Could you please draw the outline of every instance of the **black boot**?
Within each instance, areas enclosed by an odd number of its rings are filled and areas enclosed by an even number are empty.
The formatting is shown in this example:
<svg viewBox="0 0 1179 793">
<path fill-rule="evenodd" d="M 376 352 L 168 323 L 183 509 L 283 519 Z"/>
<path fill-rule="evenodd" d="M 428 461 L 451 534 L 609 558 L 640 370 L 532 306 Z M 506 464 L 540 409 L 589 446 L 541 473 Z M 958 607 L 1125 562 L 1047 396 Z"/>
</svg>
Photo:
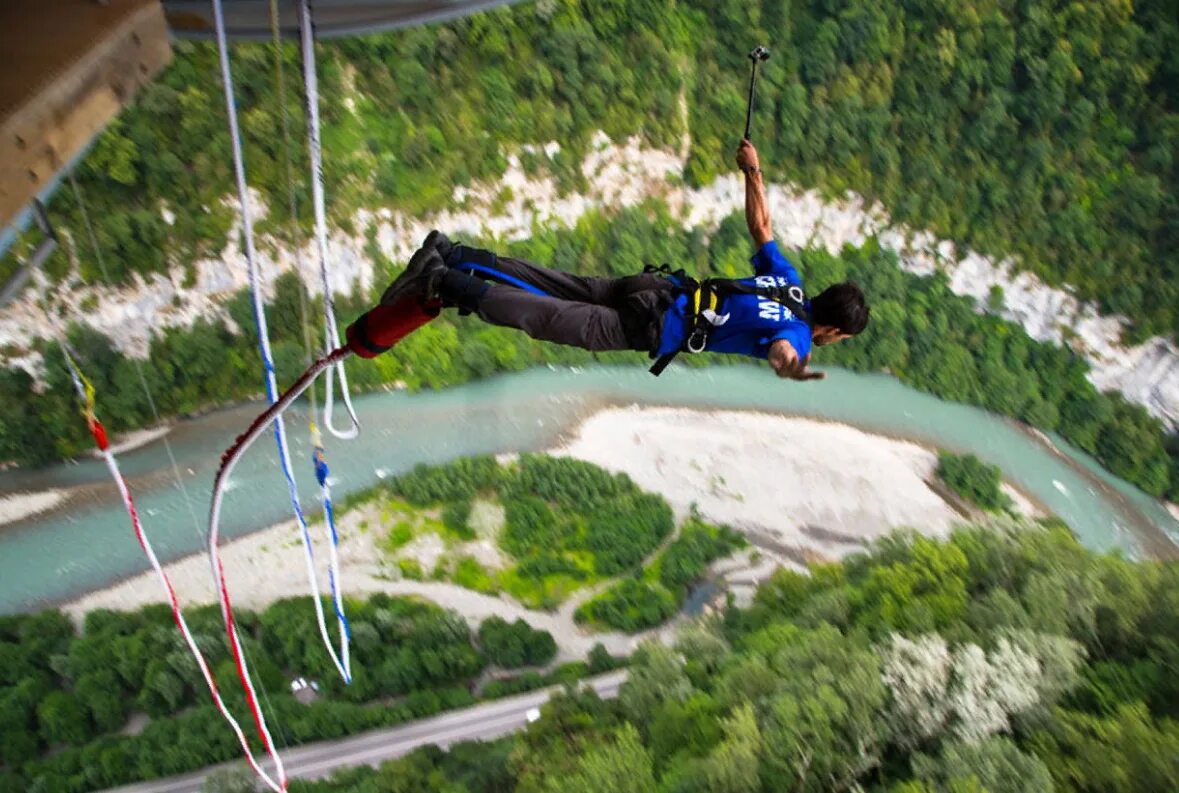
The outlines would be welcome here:
<svg viewBox="0 0 1179 793">
<path fill-rule="evenodd" d="M 380 301 L 381 305 L 391 305 L 407 297 L 413 297 L 423 304 L 437 300 L 439 285 L 443 275 L 449 271 L 435 247 L 424 247 L 418 249 L 411 258 L 404 272 L 390 284 L 383 294 Z"/>
<path fill-rule="evenodd" d="M 480 302 L 489 288 L 489 284 L 467 272 L 455 269 L 447 269 L 440 279 L 438 285 L 438 295 L 445 307 L 458 307 L 460 315 L 464 315 L 477 312 Z"/>
<path fill-rule="evenodd" d="M 426 248 L 432 248 L 436 249 L 445 262 L 448 259 L 454 246 L 451 240 L 443 233 L 435 229 L 429 232 L 421 247 Z"/>
<path fill-rule="evenodd" d="M 449 248 L 444 257 L 447 266 L 452 268 L 467 264 L 473 264 L 496 270 L 498 257 L 494 252 L 488 250 L 476 248 L 461 244 L 450 244 Z"/>
</svg>

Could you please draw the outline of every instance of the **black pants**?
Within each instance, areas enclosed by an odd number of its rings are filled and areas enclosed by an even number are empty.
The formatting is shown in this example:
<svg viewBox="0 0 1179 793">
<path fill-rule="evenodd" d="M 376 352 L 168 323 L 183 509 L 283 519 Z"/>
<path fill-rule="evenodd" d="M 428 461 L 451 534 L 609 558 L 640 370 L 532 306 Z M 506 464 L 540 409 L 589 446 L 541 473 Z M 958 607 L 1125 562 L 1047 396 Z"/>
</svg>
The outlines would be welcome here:
<svg viewBox="0 0 1179 793">
<path fill-rule="evenodd" d="M 652 352 L 658 347 L 663 314 L 673 300 L 673 285 L 664 277 L 654 274 L 643 274 L 621 278 L 583 277 L 545 268 L 520 259 L 499 256 L 495 267 L 501 272 L 536 287 L 549 296 L 541 296 L 513 286 L 493 282 L 479 304 L 478 315 L 491 324 L 519 329 L 535 339 L 578 347 L 592 351 L 629 350 Z"/>
</svg>

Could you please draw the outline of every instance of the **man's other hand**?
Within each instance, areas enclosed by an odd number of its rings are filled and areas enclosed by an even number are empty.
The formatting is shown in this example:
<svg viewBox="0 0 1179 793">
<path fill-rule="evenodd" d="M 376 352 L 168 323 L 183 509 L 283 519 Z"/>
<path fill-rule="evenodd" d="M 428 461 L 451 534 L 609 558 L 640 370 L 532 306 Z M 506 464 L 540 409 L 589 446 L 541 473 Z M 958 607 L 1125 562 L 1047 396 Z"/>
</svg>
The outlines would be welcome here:
<svg viewBox="0 0 1179 793">
<path fill-rule="evenodd" d="M 819 380 L 825 378 L 825 373 L 812 371 L 808 368 L 810 356 L 800 359 L 795 349 L 788 341 L 781 339 L 771 344 L 767 356 L 769 364 L 780 378 L 802 381 Z"/>
<path fill-rule="evenodd" d="M 743 139 L 737 148 L 736 157 L 736 161 L 740 170 L 745 171 L 752 169 L 759 169 L 759 159 L 757 150 L 749 140 Z"/>
</svg>

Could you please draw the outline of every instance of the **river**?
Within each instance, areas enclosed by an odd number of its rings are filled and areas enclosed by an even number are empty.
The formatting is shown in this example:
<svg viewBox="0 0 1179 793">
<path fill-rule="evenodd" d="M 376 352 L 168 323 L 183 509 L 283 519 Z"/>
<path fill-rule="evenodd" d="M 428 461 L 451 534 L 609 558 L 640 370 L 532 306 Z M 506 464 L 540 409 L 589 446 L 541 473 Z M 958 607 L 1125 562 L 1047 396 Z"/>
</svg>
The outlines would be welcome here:
<svg viewBox="0 0 1179 793">
<path fill-rule="evenodd" d="M 1100 469 L 1091 459 L 1054 437 L 1055 449 L 1014 423 L 978 409 L 947 402 L 909 388 L 890 376 L 829 370 L 826 381 L 803 384 L 779 381 L 763 368 L 740 366 L 699 370 L 673 369 L 657 380 L 640 368 L 541 369 L 501 376 L 439 392 L 367 394 L 355 401 L 364 429 L 357 441 L 327 441 L 336 500 L 422 462 L 439 462 L 463 455 L 549 448 L 581 418 L 605 405 L 638 403 L 702 408 L 753 409 L 844 422 L 870 431 L 976 455 L 999 466 L 1009 480 L 1068 522 L 1086 546 L 1098 550 L 1121 548 L 1137 556 L 1146 537 L 1161 543 L 1162 532 L 1179 542 L 1179 525 L 1161 503 Z M 147 568 L 102 462 L 89 459 L 32 472 L 0 472 L 0 498 L 13 492 L 68 489 L 67 499 L 53 510 L 0 528 L 0 612 L 21 611 L 68 599 Z M 210 487 L 220 455 L 260 408 L 252 403 L 179 423 L 168 436 L 185 489 L 178 487 L 164 444 L 159 441 L 119 457 L 160 558 L 170 560 L 202 548 Z M 223 536 L 233 538 L 289 518 L 284 486 L 275 461 L 270 435 L 260 439 L 235 470 L 223 513 Z M 305 506 L 317 512 L 305 415 L 297 409 L 288 414 L 288 433 Z"/>
</svg>

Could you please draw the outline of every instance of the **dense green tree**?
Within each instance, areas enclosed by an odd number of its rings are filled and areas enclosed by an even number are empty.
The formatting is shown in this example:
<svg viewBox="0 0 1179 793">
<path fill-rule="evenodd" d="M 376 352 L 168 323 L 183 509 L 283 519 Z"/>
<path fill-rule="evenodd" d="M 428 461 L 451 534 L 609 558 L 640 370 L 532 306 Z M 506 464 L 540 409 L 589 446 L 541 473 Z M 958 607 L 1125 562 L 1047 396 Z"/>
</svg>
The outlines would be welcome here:
<svg viewBox="0 0 1179 793">
<path fill-rule="evenodd" d="M 827 628 L 799 634 L 768 659 L 771 667 L 785 678 L 774 696 L 765 704 L 762 731 L 766 748 L 763 766 L 766 780 L 786 780 L 791 789 L 812 791 L 844 787 L 881 763 L 883 749 L 888 737 L 881 713 L 886 694 L 880 675 L 879 661 L 873 653 L 844 641 L 837 630 Z"/>
<path fill-rule="evenodd" d="M 759 761 L 764 751 L 763 739 L 752 707 L 747 704 L 735 710 L 730 718 L 722 719 L 719 725 L 723 736 L 722 740 L 708 755 L 702 769 L 709 793 L 756 793 L 760 788 L 760 780 L 758 776 Z"/>
<path fill-rule="evenodd" d="M 944 746 L 939 756 L 934 757 L 918 754 L 913 757 L 912 763 L 915 775 L 933 791 L 952 793 L 956 791 L 976 789 L 993 793 L 1051 793 L 1056 789 L 1048 769 L 1040 759 L 1022 752 L 1011 740 L 1003 738 L 991 738 L 979 744 L 950 743 Z"/>
<path fill-rule="evenodd" d="M 676 612 L 677 598 L 659 584 L 650 584 L 639 578 L 628 577 L 613 585 L 606 591 L 583 604 L 576 610 L 575 617 L 579 621 L 596 623 L 632 633 L 662 624 Z"/>
<path fill-rule="evenodd" d="M 679 535 L 662 555 L 659 561 L 659 580 L 670 592 L 681 593 L 702 574 L 711 562 L 726 555 L 745 542 L 738 534 L 727 527 L 713 527 L 696 520 L 690 520 L 681 527 Z"/>
<path fill-rule="evenodd" d="M 698 793 L 743 793 L 766 790 L 878 789 L 889 793 L 1170 790 L 1179 776 L 1174 686 L 1168 685 L 1179 609 L 1174 562 L 1139 562 L 1087 552 L 1061 523 L 999 517 L 923 547 L 910 535 L 891 536 L 841 563 L 814 566 L 808 575 L 778 573 L 760 592 L 753 607 L 687 627 L 672 646 L 642 644 L 616 701 L 569 689 L 542 707 L 542 717 L 511 738 L 451 750 L 423 749 L 376 769 L 351 769 L 325 781 L 292 783 L 297 793 L 377 793 L 381 791 L 456 793 L 535 793 L 612 789 Z M 22 723 L 36 735 L 38 712 L 72 697 L 81 682 L 55 675 L 74 672 L 97 654 L 73 649 L 105 636 L 114 641 L 138 637 L 154 650 L 144 668 L 159 660 L 177 670 L 162 635 L 168 613 L 156 607 L 128 616 L 99 611 L 86 620 L 86 634 L 32 643 L 58 659 L 0 691 L 0 746 L 9 765 L 0 790 L 91 790 L 235 758 L 239 749 L 214 710 L 204 705 L 154 719 L 137 737 L 104 736 L 83 746 L 19 745 Z M 325 684 L 318 702 L 304 707 L 280 691 L 282 674 L 270 689 L 272 722 L 287 743 L 336 737 L 471 703 L 466 686 L 478 671 L 462 661 L 474 648 L 463 620 L 423 603 L 377 595 L 349 610 L 378 637 L 355 656 L 356 683 L 380 703 L 362 707 Z M 303 662 L 303 647 L 286 635 L 303 600 L 242 618 L 253 661 L 281 655 L 277 663 Z M 0 618 L 0 642 L 11 642 L 34 625 L 51 634 L 59 616 Z M 934 601 L 956 602 L 954 581 L 969 593 L 970 607 L 943 608 Z M 907 633 L 881 631 L 881 614 L 905 623 Z M 529 690 L 543 682 L 533 674 L 501 690 Z M 274 644 L 253 638 L 264 624 L 277 633 Z M 200 629 L 217 615 L 197 610 L 191 622 Z M 92 711 L 79 693 L 74 707 L 84 720 Z M 519 627 L 498 620 L 484 627 L 507 633 Z M 926 622 L 939 624 L 939 635 L 918 632 Z M 232 667 L 224 659 L 215 671 L 232 679 Z M 839 614 L 838 624 L 824 623 L 819 614 Z M 379 685 L 363 678 L 387 673 Z M 886 594 L 894 608 L 878 608 Z M 883 586 L 898 579 L 912 586 Z"/>
<path fill-rule="evenodd" d="M 512 624 L 498 617 L 490 617 L 482 622 L 479 629 L 479 638 L 484 651 L 492 662 L 504 668 L 514 668 L 522 666 L 541 666 L 547 664 L 556 655 L 557 647 L 553 637 L 546 631 L 533 630 L 523 619 L 518 619 Z"/>
<path fill-rule="evenodd" d="M 575 772 L 570 776 L 562 778 L 551 778 L 546 789 L 552 793 L 597 793 L 605 790 L 618 791 L 622 793 L 654 793 L 658 790 L 652 768 L 652 762 L 648 750 L 643 746 L 635 729 L 629 725 L 624 725 L 612 742 L 598 745 L 591 749 L 579 760 Z"/>
<path fill-rule="evenodd" d="M 91 719 L 100 733 L 114 732 L 122 727 L 125 722 L 127 713 L 127 702 L 123 694 L 123 689 L 115 674 L 109 670 L 102 670 L 79 677 L 75 685 L 75 692 L 79 701 L 88 711 Z"/>
<path fill-rule="evenodd" d="M 684 659 L 677 653 L 668 648 L 652 643 L 644 643 L 637 654 L 636 663 L 620 693 L 620 702 L 624 713 L 630 721 L 640 725 L 648 725 L 663 704 L 670 701 L 685 701 L 691 694 L 691 685 L 683 670 Z"/>
<path fill-rule="evenodd" d="M 90 721 L 85 709 L 75 696 L 63 691 L 55 691 L 48 694 L 37 706 L 37 719 L 42 737 L 48 744 L 63 743 L 77 745 L 84 743 L 92 735 Z"/>
<path fill-rule="evenodd" d="M 938 457 L 937 475 L 953 491 L 974 504 L 988 510 L 1004 509 L 1010 505 L 1010 500 L 1002 490 L 1002 475 L 1000 469 L 996 466 L 985 463 L 973 455 L 959 455 L 943 452 Z"/>
<path fill-rule="evenodd" d="M 1032 747 L 1048 766 L 1059 789 L 1069 791 L 1107 791 L 1114 793 L 1172 788 L 1179 777 L 1179 726 L 1167 719 L 1155 722 L 1141 705 L 1124 705 L 1108 717 L 1060 711 L 1053 726 L 1034 735 Z"/>
<path fill-rule="evenodd" d="M 913 536 L 905 543 L 894 546 L 898 558 L 894 563 L 873 567 L 860 587 L 855 602 L 858 622 L 872 630 L 890 627 L 908 630 L 928 630 L 951 624 L 960 618 L 967 606 L 966 558 L 956 546 L 939 544 L 919 536 Z"/>
</svg>

